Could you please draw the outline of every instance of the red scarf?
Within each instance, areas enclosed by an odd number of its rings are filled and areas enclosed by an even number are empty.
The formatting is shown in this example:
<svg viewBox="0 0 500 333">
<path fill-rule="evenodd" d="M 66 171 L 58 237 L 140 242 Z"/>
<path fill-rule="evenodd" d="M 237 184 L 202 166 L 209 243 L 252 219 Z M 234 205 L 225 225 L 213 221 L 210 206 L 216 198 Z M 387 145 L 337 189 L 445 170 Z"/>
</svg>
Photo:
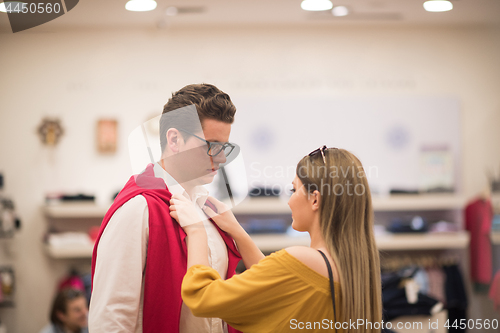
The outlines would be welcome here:
<svg viewBox="0 0 500 333">
<path fill-rule="evenodd" d="M 168 190 L 163 179 L 154 177 L 153 164 L 149 164 L 143 173 L 132 176 L 115 199 L 113 204 L 107 212 L 101 225 L 92 256 L 92 281 L 94 277 L 98 243 L 107 224 L 117 209 L 130 199 L 138 195 L 144 196 L 147 202 L 149 214 L 149 237 L 147 249 L 147 261 L 145 273 L 143 309 L 143 333 L 178 333 L 182 302 L 181 295 L 181 286 L 183 278 L 187 270 L 187 249 L 185 241 L 186 234 L 176 221 L 172 220 L 169 210 L 169 201 L 172 195 Z M 233 276 L 237 265 L 241 258 L 231 237 L 223 231 L 210 219 L 217 228 L 227 247 L 228 257 L 227 279 Z M 239 332 L 228 326 L 229 333 Z"/>
</svg>

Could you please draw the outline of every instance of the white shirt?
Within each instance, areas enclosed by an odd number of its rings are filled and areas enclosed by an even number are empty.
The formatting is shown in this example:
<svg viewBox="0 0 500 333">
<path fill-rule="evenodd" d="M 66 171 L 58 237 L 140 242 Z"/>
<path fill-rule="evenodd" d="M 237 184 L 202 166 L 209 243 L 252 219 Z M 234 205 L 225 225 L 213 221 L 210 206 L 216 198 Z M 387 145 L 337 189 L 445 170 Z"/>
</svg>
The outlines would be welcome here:
<svg viewBox="0 0 500 333">
<path fill-rule="evenodd" d="M 144 288 L 144 277 L 149 231 L 149 218 L 147 201 L 141 194 L 134 197 L 118 208 L 109 221 L 100 239 L 98 247 L 92 294 L 89 311 L 89 333 L 107 332 L 131 332 L 138 333 L 142 332 L 142 319 Z M 183 302 L 180 316 L 179 333 L 222 333 L 227 332 L 227 328 L 220 318 L 198 318 L 193 315 L 187 306 Z M 207 234 L 208 242 L 209 263 L 225 280 L 228 266 L 228 257 L 226 245 L 215 226 L 209 221 L 205 219 L 204 223 Z M 155 163 L 154 170 L 155 177 L 163 178 L 171 194 L 182 194 L 189 198 L 187 192 L 159 165 Z M 197 186 L 191 198 L 201 212 L 208 196 L 208 192 L 203 186 Z"/>
</svg>

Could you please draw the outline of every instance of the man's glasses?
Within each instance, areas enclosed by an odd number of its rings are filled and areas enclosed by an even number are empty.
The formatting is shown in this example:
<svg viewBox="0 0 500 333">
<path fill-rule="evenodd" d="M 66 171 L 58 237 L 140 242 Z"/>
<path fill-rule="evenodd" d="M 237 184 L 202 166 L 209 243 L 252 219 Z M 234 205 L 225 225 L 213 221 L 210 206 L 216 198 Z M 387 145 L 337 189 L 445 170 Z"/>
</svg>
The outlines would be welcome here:
<svg viewBox="0 0 500 333">
<path fill-rule="evenodd" d="M 195 137 L 203 141 L 207 144 L 208 150 L 207 149 L 207 154 L 212 157 L 219 155 L 223 150 L 225 155 L 227 157 L 228 157 L 234 149 L 235 147 L 236 146 L 228 142 L 224 143 L 218 142 L 210 142 L 188 131 L 181 129 L 177 129 Z"/>
</svg>

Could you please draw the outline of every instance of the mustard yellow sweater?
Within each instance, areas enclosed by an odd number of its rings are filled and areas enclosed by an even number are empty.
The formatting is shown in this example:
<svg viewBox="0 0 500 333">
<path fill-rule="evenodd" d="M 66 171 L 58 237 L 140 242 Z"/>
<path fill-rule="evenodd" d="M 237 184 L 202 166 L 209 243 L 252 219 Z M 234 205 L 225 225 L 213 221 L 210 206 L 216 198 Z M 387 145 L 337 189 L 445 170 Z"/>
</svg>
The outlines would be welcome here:
<svg viewBox="0 0 500 333">
<path fill-rule="evenodd" d="M 329 279 L 316 272 L 285 251 L 281 250 L 266 257 L 246 271 L 227 280 L 222 280 L 216 270 L 203 265 L 195 265 L 189 268 L 183 280 L 182 287 L 182 299 L 192 311 L 195 316 L 221 318 L 233 327 L 245 333 L 288 332 L 334 332 L 333 311 L 330 290 Z M 335 281 L 336 317 L 340 318 L 340 285 Z"/>
</svg>

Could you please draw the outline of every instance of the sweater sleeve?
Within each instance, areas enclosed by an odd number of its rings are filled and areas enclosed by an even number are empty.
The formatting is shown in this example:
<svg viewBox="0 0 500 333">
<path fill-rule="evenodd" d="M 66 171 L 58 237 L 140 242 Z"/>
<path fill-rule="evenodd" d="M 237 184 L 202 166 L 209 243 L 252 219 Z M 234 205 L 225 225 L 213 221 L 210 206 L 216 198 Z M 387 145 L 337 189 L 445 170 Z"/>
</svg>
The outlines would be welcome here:
<svg viewBox="0 0 500 333">
<path fill-rule="evenodd" d="M 89 313 L 89 330 L 94 333 L 103 332 L 135 332 L 138 326 L 142 325 L 141 312 L 141 301 L 143 272 L 146 259 L 147 232 L 149 216 L 146 199 L 142 195 L 138 195 L 125 203 L 114 213 L 104 231 L 98 245 L 96 268 L 93 283 L 93 290 L 90 302 Z"/>
<path fill-rule="evenodd" d="M 302 282 L 292 276 L 290 271 L 273 255 L 262 259 L 259 263 L 242 273 L 226 280 L 221 279 L 220 275 L 212 268 L 202 265 L 195 265 L 189 268 L 183 280 L 182 287 L 182 297 L 184 302 L 191 310 L 195 316 L 204 317 L 219 317 L 238 330 L 247 329 L 270 316 L 279 317 L 289 303 L 296 302 L 290 294 L 304 287 Z"/>
</svg>

